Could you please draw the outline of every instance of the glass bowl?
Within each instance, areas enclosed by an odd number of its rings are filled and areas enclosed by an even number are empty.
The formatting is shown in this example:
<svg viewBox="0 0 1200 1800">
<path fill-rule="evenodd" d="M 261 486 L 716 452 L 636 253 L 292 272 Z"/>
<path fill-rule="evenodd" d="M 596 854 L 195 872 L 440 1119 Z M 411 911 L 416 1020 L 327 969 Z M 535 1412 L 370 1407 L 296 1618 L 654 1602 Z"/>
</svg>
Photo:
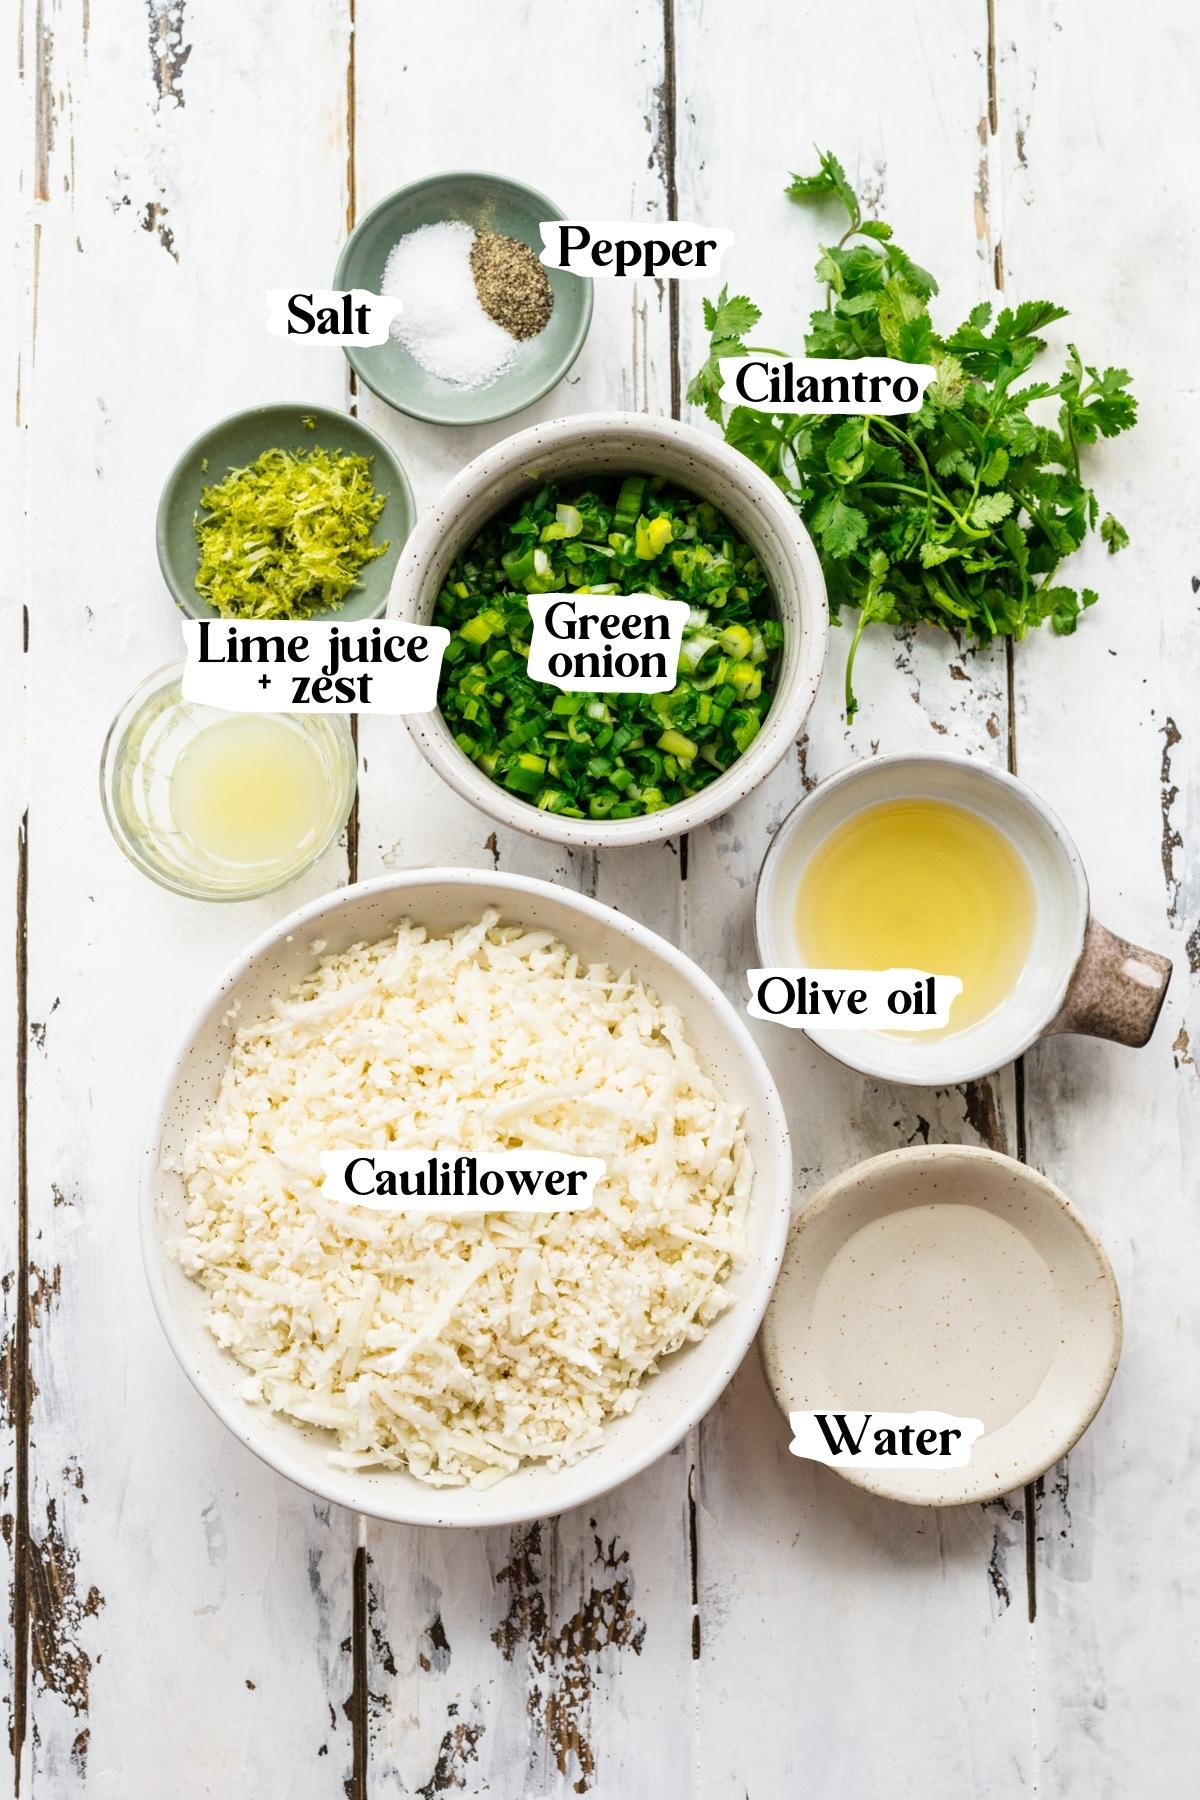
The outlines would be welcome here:
<svg viewBox="0 0 1200 1800">
<path fill-rule="evenodd" d="M 262 897 L 294 881 L 318 861 L 346 824 L 356 792 L 357 760 L 349 723 L 345 718 L 303 713 L 270 715 L 302 736 L 317 755 L 323 778 L 321 818 L 292 851 L 257 862 L 229 862 L 204 852 L 179 826 L 173 810 L 172 776 L 185 749 L 205 727 L 236 715 L 182 699 L 183 661 L 176 661 L 146 678 L 122 706 L 107 733 L 101 756 L 100 785 L 104 814 L 117 844 L 135 866 L 161 886 L 193 899 L 235 901 Z"/>
</svg>

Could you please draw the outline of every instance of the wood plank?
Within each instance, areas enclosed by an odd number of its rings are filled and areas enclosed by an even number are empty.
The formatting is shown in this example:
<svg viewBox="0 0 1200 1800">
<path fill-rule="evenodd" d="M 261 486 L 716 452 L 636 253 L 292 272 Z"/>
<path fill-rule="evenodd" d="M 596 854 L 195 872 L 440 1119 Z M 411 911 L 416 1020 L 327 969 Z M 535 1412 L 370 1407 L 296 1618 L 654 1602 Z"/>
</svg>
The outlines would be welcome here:
<svg viewBox="0 0 1200 1800">
<path fill-rule="evenodd" d="M 1027 1059 L 1029 1157 L 1075 1200 L 1113 1258 L 1125 1306 L 1125 1354 L 1111 1396 L 1089 1434 L 1047 1483 L 1039 1514 L 1037 1629 L 1038 1792 L 1057 1799 L 1171 1795 L 1193 1788 L 1200 1759 L 1200 1727 L 1192 1701 L 1198 1670 L 1200 1559 L 1193 1522 L 1191 1436 L 1183 1417 L 1200 1376 L 1187 1279 L 1200 1247 L 1195 1198 L 1200 1171 L 1196 1044 L 1200 1039 L 1200 826 L 1193 750 L 1200 727 L 1200 645 L 1193 512 L 1185 499 L 1200 443 L 1193 382 L 1182 366 L 1172 321 L 1200 277 L 1200 240 L 1192 188 L 1200 147 L 1191 80 L 1200 50 L 1196 17 L 1158 0 L 1133 10 L 1107 3 L 1088 10 L 1001 0 L 997 13 L 998 162 L 1003 195 L 1003 254 L 1015 296 L 1054 298 L 1072 309 L 1051 342 L 1077 341 L 1086 361 L 1130 367 L 1142 413 L 1137 431 L 1087 455 L 1102 503 L 1129 528 L 1132 544 L 1116 559 L 1089 549 L 1074 562 L 1069 580 L 1093 584 L 1102 598 L 1072 641 L 1038 638 L 1020 646 L 1016 662 L 1020 772 L 1064 818 L 1089 868 L 1095 912 L 1119 931 L 1175 957 L 1173 989 L 1152 1045 L 1139 1053 L 1081 1039 L 1052 1039 Z"/>
<path fill-rule="evenodd" d="M 756 1800 L 787 1791 L 799 1753 L 814 1793 L 952 1796 L 1025 1780 L 1030 1767 L 1021 1495 L 999 1507 L 939 1513 L 878 1502 L 788 1454 L 786 1430 L 753 1355 L 701 1430 L 697 1481 L 701 1651 L 697 1667 L 695 1791 L 702 1796 L 744 1792 Z M 928 5 L 780 9 L 760 0 L 725 18 L 688 0 L 678 6 L 680 213 L 734 228 L 739 239 L 726 264 L 731 292 L 748 292 L 764 308 L 761 341 L 797 347 L 816 293 L 809 275 L 820 237 L 842 232 L 842 218 L 797 209 L 782 194 L 790 168 L 814 165 L 813 141 L 838 153 L 870 206 L 942 283 L 937 316 L 954 322 L 992 285 L 985 224 L 977 208 L 980 121 L 987 109 L 982 15 Z M 960 653 L 939 634 L 868 633 L 855 671 L 862 712 L 848 731 L 839 711 L 847 632 L 834 630 L 823 688 L 798 755 L 729 817 L 691 838 L 687 945 L 741 1003 L 753 953 L 752 888 L 769 836 L 809 785 L 852 759 L 895 750 L 955 750 L 1003 764 L 1007 748 L 1007 692 L 1003 653 Z M 759 1036 L 788 1104 L 801 1197 L 859 1158 L 912 1141 L 1015 1141 L 1012 1076 L 950 1092 L 900 1089 L 863 1080 L 823 1056 L 798 1034 L 765 1026 Z M 687 368 L 703 359 L 698 305 L 687 295 L 682 324 Z"/>
<path fill-rule="evenodd" d="M 348 1721 L 351 1523 L 274 1477 L 228 1436 L 178 1371 L 152 1314 L 140 1265 L 134 1201 L 141 1138 L 165 1056 L 211 979 L 253 933 L 345 872 L 335 853 L 302 887 L 263 904 L 203 907 L 156 890 L 120 859 L 97 806 L 94 771 L 106 725 L 135 680 L 179 652 L 177 622 L 154 562 L 153 521 L 161 480 L 188 437 L 224 412 L 288 394 L 338 400 L 343 380 L 340 357 L 310 359 L 262 331 L 264 288 L 332 266 L 344 223 L 344 13 L 332 0 L 295 15 L 282 7 L 184 9 L 49 3 L 25 9 L 26 65 L 41 81 L 35 106 L 36 356 L 23 371 L 22 406 L 28 430 L 30 656 L 29 1229 L 40 1311 L 32 1338 L 28 1727 L 20 1753 L 21 1789 L 45 1800 L 86 1790 L 104 1798 L 249 1792 L 269 1798 L 338 1793 L 351 1768 Z"/>
<path fill-rule="evenodd" d="M 3 1707 L 10 1743 L 19 1742 L 24 1730 L 27 1639 L 14 1628 L 28 1612 L 25 1585 L 16 1579 L 26 1562 L 15 1551 L 24 1534 L 28 1487 L 25 1454 L 28 1403 L 27 1362 L 28 1313 L 24 1303 L 26 1148 L 22 1096 L 28 1035 L 24 1008 L 27 904 L 24 817 L 26 798 L 24 673 L 25 574 L 29 548 L 22 480 L 26 423 L 22 411 L 22 382 L 29 362 L 33 324 L 31 305 L 35 222 L 29 193 L 33 178 L 35 127 L 34 83 L 25 79 L 21 56 L 6 58 L 0 80 L 0 151 L 7 169 L 20 172 L 20 183 L 10 183 L 4 206 L 5 240 L 13 246 L 10 276 L 0 291 L 0 335 L 8 349 L 6 372 L 5 479 L 0 485 L 0 517 L 8 550 L 0 577 L 0 771 L 0 874 L 3 951 L 0 955 L 0 1139 L 0 1434 L 0 1562 L 10 1624 L 0 1643 Z"/>
<path fill-rule="evenodd" d="M 462 1785 L 467 1793 L 562 1795 L 585 1791 L 685 1795 L 691 1604 L 688 1562 L 686 1459 L 678 1453 L 593 1508 L 512 1533 L 465 1534 L 369 1527 L 371 1736 L 368 1792 L 381 1795 Z M 662 10 L 644 0 L 623 9 L 618 27 L 604 10 L 533 1 L 516 32 L 510 19 L 452 0 L 432 34 L 380 0 L 358 0 L 357 137 L 358 204 L 365 209 L 398 184 L 441 167 L 490 168 L 527 181 L 582 217 L 665 216 L 663 129 L 659 108 L 663 37 Z M 546 877 L 597 895 L 675 938 L 679 919 L 679 861 L 674 845 L 622 852 L 572 854 L 498 828 L 448 792 L 390 721 L 366 721 L 362 730 L 361 872 L 440 863 L 493 866 Z M 670 403 L 669 307 L 655 284 L 598 283 L 590 341 L 565 384 L 527 412 L 492 426 L 450 431 L 401 419 L 364 393 L 360 413 L 396 446 L 425 505 L 470 456 L 534 421 L 594 407 L 665 411 Z M 577 89 L 586 119 L 564 97 Z"/>
</svg>

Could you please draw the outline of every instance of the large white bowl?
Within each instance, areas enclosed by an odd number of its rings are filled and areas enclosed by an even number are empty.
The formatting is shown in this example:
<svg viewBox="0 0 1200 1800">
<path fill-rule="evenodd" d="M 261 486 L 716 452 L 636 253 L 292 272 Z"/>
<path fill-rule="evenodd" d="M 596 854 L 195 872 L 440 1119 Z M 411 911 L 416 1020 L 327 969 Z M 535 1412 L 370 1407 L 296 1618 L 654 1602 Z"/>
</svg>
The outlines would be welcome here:
<svg viewBox="0 0 1200 1800">
<path fill-rule="evenodd" d="M 450 566 L 491 518 L 549 478 L 645 473 L 663 476 L 716 505 L 759 557 L 772 588 L 785 631 L 773 702 L 758 737 L 725 773 L 698 794 L 655 813 L 625 820 L 575 820 L 542 811 L 490 780 L 459 747 L 439 711 L 407 715 L 408 729 L 425 757 L 459 794 L 501 824 L 556 842 L 586 846 L 614 846 L 652 842 L 690 830 L 720 815 L 758 785 L 777 765 L 800 734 L 816 694 L 826 650 L 828 615 L 824 578 L 813 544 L 795 509 L 762 470 L 715 437 L 680 423 L 638 414 L 606 413 L 560 419 L 533 426 L 489 449 L 465 467 L 421 520 L 407 543 L 394 579 L 388 606 L 389 615 L 420 623 L 429 622 Z"/>
<path fill-rule="evenodd" d="M 351 887 L 302 908 L 254 942 L 218 983 L 169 1066 L 146 1148 L 140 1200 L 143 1250 L 154 1303 L 175 1355 L 204 1399 L 243 1443 L 279 1472 L 324 1498 L 386 1520 L 423 1524 L 486 1526 L 530 1520 L 588 1502 L 665 1454 L 718 1398 L 754 1338 L 778 1272 L 788 1228 L 792 1187 L 791 1158 L 782 1105 L 766 1064 L 737 1013 L 708 977 L 679 951 L 643 926 L 592 900 L 540 880 L 470 870 L 434 869 L 392 875 Z M 401 1471 L 342 1471 L 327 1460 L 333 1436 L 275 1416 L 239 1396 L 246 1371 L 212 1339 L 203 1321 L 208 1297 L 169 1257 L 166 1244 L 181 1233 L 183 1182 L 161 1165 L 177 1156 L 215 1098 L 232 1043 L 231 1005 L 242 1023 L 264 1012 L 272 996 L 294 985 L 315 966 L 314 939 L 333 952 L 381 938 L 402 918 L 409 917 L 440 933 L 475 920 L 492 905 L 508 920 L 551 930 L 587 958 L 630 969 L 683 1014 L 691 1041 L 723 1090 L 744 1104 L 756 1172 L 749 1210 L 747 1256 L 727 1285 L 734 1301 L 701 1341 L 670 1357 L 645 1385 L 634 1412 L 609 1424 L 601 1446 L 567 1470 L 526 1467 L 486 1491 L 429 1488 Z"/>
</svg>

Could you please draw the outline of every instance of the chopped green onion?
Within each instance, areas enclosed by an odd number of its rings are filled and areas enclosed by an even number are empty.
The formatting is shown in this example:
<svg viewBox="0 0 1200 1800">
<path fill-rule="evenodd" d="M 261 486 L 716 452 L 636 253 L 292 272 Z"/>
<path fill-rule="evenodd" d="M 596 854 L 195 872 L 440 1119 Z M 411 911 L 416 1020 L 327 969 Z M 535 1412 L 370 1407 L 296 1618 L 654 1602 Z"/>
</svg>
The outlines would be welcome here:
<svg viewBox="0 0 1200 1800">
<path fill-rule="evenodd" d="M 743 659 L 751 655 L 753 644 L 753 636 L 745 626 L 733 621 L 721 631 L 719 639 L 721 646 L 728 655 L 736 659 Z"/>
<path fill-rule="evenodd" d="M 757 734 L 770 706 L 783 632 L 759 560 L 711 505 L 640 474 L 624 478 L 616 492 L 603 482 L 546 485 L 487 524 L 452 567 L 437 601 L 435 622 L 450 629 L 438 702 L 458 746 L 489 777 L 545 812 L 568 818 L 623 819 L 661 810 L 701 790 L 732 765 Z M 674 689 L 658 693 L 566 693 L 529 679 L 527 667 L 532 631 L 527 595 L 568 589 L 581 593 L 656 593 L 689 606 Z"/>
<path fill-rule="evenodd" d="M 540 789 L 547 766 L 546 759 L 529 753 L 522 753 L 504 775 L 505 785 L 517 792 L 527 794 L 534 794 Z"/>
<path fill-rule="evenodd" d="M 637 523 L 635 538 L 635 551 L 638 558 L 644 560 L 652 560 L 659 556 L 672 539 L 672 522 L 667 516 L 659 516 L 650 521 L 640 517 Z"/>
<path fill-rule="evenodd" d="M 689 764 L 695 760 L 699 747 L 680 732 L 672 729 L 663 733 L 658 740 L 659 747 L 665 752 L 678 758 L 682 763 Z"/>
<path fill-rule="evenodd" d="M 627 531 L 635 525 L 641 511 L 643 499 L 647 485 L 646 477 L 632 476 L 624 479 L 619 493 L 613 518 L 613 528 L 617 531 Z"/>
</svg>

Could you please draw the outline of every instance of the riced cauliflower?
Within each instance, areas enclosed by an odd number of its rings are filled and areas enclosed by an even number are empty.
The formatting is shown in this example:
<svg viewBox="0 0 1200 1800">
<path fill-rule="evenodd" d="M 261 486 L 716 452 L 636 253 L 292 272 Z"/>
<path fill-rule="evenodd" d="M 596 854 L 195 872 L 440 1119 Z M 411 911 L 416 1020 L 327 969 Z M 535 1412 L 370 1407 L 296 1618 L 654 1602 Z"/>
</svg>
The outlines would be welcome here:
<svg viewBox="0 0 1200 1800">
<path fill-rule="evenodd" d="M 752 1172 L 741 1108 L 722 1097 L 690 1048 L 680 1016 L 631 975 L 584 963 L 549 932 L 504 925 L 495 911 L 443 938 L 407 921 L 385 940 L 326 957 L 295 991 L 238 1031 L 217 1101 L 181 1159 L 187 1218 L 174 1254 L 208 1295 L 207 1326 L 249 1373 L 246 1397 L 336 1435 L 330 1459 L 346 1467 L 398 1467 L 431 1484 L 487 1486 L 529 1461 L 566 1466 L 599 1444 L 606 1420 L 631 1410 L 659 1360 L 701 1336 L 728 1302 L 723 1284 L 741 1253 Z M 333 1201 L 321 1192 L 321 1153 L 329 1149 L 510 1150 L 522 1147 L 603 1158 L 607 1168 L 588 1210 L 556 1213 L 390 1214 Z"/>
</svg>

